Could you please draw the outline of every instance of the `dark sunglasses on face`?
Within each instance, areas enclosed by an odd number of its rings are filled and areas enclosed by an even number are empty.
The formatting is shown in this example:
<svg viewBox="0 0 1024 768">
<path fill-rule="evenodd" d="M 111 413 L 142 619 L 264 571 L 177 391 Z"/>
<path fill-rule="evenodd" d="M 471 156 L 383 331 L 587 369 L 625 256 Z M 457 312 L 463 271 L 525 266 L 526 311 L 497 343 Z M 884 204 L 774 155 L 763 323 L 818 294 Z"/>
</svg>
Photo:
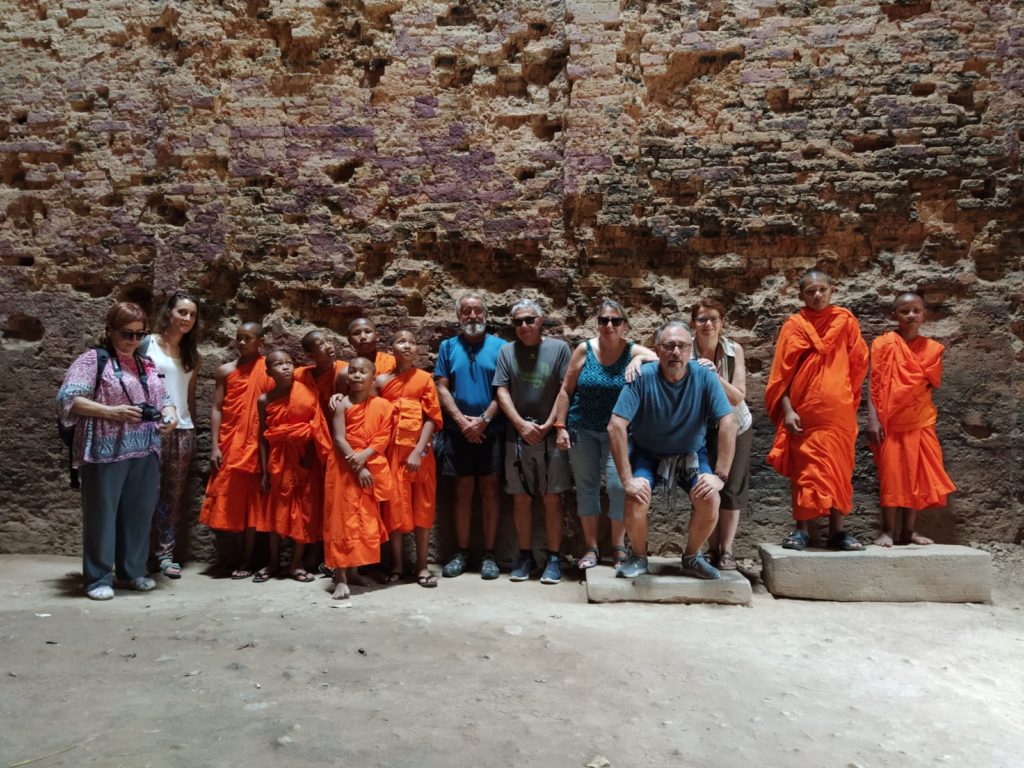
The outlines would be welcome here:
<svg viewBox="0 0 1024 768">
<path fill-rule="evenodd" d="M 608 325 L 609 323 L 616 328 L 621 326 L 624 322 L 624 318 L 620 317 L 613 317 L 599 316 L 597 319 L 599 325 L 604 326 Z"/>
<path fill-rule="evenodd" d="M 515 327 L 520 327 L 525 324 L 526 325 L 533 325 L 538 318 L 534 316 L 524 316 L 526 317 L 513 318 L 512 322 Z"/>
<path fill-rule="evenodd" d="M 129 341 L 135 340 L 142 341 L 150 332 L 145 330 L 141 331 L 137 331 L 117 330 L 117 332 L 124 340 Z"/>
</svg>

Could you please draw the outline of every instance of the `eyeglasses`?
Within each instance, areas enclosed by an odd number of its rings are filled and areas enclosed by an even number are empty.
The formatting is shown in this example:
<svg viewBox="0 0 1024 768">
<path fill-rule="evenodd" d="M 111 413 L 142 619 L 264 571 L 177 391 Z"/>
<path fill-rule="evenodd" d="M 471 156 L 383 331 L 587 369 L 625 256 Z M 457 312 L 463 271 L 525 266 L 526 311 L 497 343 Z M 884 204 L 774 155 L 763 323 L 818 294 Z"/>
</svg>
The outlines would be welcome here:
<svg viewBox="0 0 1024 768">
<path fill-rule="evenodd" d="M 614 327 L 620 327 L 626 321 L 621 317 L 615 317 L 599 316 L 597 319 L 599 325 L 604 326 L 610 324 Z"/>
<path fill-rule="evenodd" d="M 528 325 L 532 326 L 538 318 L 535 316 L 524 316 L 526 317 L 513 318 L 512 322 L 515 327 L 520 327 L 524 325 Z"/>
<path fill-rule="evenodd" d="M 667 343 L 660 343 L 658 346 L 668 352 L 681 351 L 689 349 L 692 345 L 691 343 L 679 343 L 669 342 Z"/>
<path fill-rule="evenodd" d="M 722 320 L 716 316 L 697 316 L 694 321 L 697 324 L 716 324 Z"/>
<path fill-rule="evenodd" d="M 119 330 L 115 331 L 126 341 L 133 341 L 131 340 L 142 341 L 150 332 L 146 330 L 138 331 Z"/>
</svg>

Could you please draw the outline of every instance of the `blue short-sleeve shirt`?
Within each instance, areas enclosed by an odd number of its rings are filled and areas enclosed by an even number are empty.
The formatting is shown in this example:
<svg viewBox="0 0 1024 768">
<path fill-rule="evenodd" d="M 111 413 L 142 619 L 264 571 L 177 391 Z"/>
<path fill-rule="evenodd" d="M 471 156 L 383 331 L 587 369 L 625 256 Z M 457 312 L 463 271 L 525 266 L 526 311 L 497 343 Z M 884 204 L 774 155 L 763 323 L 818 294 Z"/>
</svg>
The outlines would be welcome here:
<svg viewBox="0 0 1024 768">
<path fill-rule="evenodd" d="M 460 335 L 442 341 L 436 359 L 434 376 L 448 379 L 449 387 L 458 409 L 467 416 L 481 416 L 494 398 L 492 383 L 497 365 L 498 355 L 505 343 L 501 338 L 488 334 L 480 342 L 469 344 Z M 450 424 L 455 425 L 446 418 L 446 427 Z"/>
</svg>

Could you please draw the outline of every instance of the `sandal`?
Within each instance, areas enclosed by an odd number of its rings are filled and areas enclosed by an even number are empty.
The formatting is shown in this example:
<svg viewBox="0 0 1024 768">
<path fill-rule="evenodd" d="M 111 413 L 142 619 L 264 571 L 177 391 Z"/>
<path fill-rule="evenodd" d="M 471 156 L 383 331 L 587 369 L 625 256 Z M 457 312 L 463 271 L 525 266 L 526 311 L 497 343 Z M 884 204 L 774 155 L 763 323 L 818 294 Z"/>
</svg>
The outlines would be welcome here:
<svg viewBox="0 0 1024 768">
<path fill-rule="evenodd" d="M 159 571 L 166 577 L 172 579 L 180 579 L 182 575 L 182 568 L 179 564 L 169 559 L 164 559 L 159 562 Z"/>
<path fill-rule="evenodd" d="M 583 556 L 578 560 L 577 564 L 578 570 L 585 570 L 597 566 L 600 561 L 599 549 L 596 547 L 587 547 Z"/>
<path fill-rule="evenodd" d="M 392 584 L 397 583 L 403 580 L 403 573 L 398 571 L 393 571 L 388 574 L 384 579 L 383 583 L 388 584 Z"/>
<path fill-rule="evenodd" d="M 737 570 L 738 564 L 732 553 L 728 551 L 722 551 L 717 560 L 716 565 L 719 570 Z"/>
<path fill-rule="evenodd" d="M 315 580 L 315 576 L 304 569 L 300 569 L 290 572 L 290 577 L 294 580 L 303 583 L 308 583 Z"/>
<path fill-rule="evenodd" d="M 436 588 L 438 585 L 437 577 L 433 574 L 426 575 L 419 575 L 416 580 L 418 585 L 425 588 Z"/>
<path fill-rule="evenodd" d="M 844 530 L 835 533 L 829 536 L 827 543 L 828 548 L 843 551 L 862 551 L 865 547 L 859 541 L 846 531 Z"/>
<path fill-rule="evenodd" d="M 237 568 L 231 572 L 230 579 L 235 580 L 239 580 L 248 579 L 253 576 L 253 572 L 245 568 Z"/>
<path fill-rule="evenodd" d="M 618 571 L 621 567 L 629 558 L 629 552 L 627 548 L 623 546 L 612 546 L 612 563 L 615 570 Z"/>
<path fill-rule="evenodd" d="M 810 544 L 810 536 L 806 533 L 800 530 L 794 530 L 782 541 L 782 548 L 799 551 L 805 550 Z"/>
<path fill-rule="evenodd" d="M 263 567 L 253 575 L 252 581 L 255 583 L 263 583 L 268 581 L 276 575 L 269 567 Z"/>
<path fill-rule="evenodd" d="M 334 569 L 328 566 L 325 562 L 321 562 L 319 566 L 318 565 L 318 570 L 322 576 L 326 577 L 333 578 L 334 574 Z"/>
</svg>

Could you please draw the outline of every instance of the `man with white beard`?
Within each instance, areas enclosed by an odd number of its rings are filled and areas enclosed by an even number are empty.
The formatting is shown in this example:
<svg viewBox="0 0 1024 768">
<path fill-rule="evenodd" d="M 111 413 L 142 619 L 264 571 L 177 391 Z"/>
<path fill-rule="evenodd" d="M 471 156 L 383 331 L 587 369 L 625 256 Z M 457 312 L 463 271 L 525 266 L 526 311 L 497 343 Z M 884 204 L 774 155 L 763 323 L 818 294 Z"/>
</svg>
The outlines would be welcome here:
<svg viewBox="0 0 1024 768">
<path fill-rule="evenodd" d="M 457 577 L 465 571 L 468 562 L 474 488 L 478 484 L 482 507 L 484 552 L 479 573 L 483 579 L 496 579 L 499 575 L 494 550 L 500 512 L 498 474 L 502 464 L 504 421 L 495 398 L 492 382 L 503 340 L 486 332 L 486 307 L 480 294 L 470 291 L 459 298 L 455 305 L 462 333 L 441 342 L 434 371 L 439 398 L 445 417 L 437 459 L 443 474 L 456 477 L 454 518 L 458 550 L 442 571 L 444 577 Z"/>
</svg>

